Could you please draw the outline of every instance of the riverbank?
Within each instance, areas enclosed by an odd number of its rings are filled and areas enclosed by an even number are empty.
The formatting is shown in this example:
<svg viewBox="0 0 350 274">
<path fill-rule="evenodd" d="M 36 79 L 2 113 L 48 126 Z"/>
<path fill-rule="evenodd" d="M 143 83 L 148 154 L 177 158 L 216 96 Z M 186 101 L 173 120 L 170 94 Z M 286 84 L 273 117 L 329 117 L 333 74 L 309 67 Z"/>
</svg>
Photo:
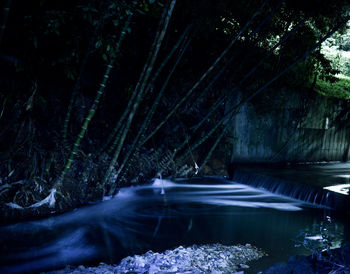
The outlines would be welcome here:
<svg viewBox="0 0 350 274">
<path fill-rule="evenodd" d="M 167 250 L 163 253 L 159 253 L 150 251 L 142 255 L 129 256 L 123 259 L 119 265 L 110 265 L 102 263 L 98 266 L 94 267 L 88 267 L 80 266 L 76 268 L 72 268 L 68 266 L 62 270 L 46 272 L 50 274 L 80 274 L 89 273 L 94 274 L 107 273 L 217 273 L 245 273 L 249 268 L 249 261 L 257 260 L 268 254 L 249 244 L 243 245 L 226 246 L 219 244 L 213 244 L 211 245 L 194 245 L 187 248 L 180 246 L 172 250 Z M 277 263 L 260 273 L 264 274 L 297 273 L 319 274 L 338 273 L 346 274 L 350 273 L 350 244 L 345 246 L 325 252 L 317 256 L 298 255 L 290 257 L 288 262 L 283 262 Z"/>
<path fill-rule="evenodd" d="M 127 257 L 122 260 L 119 265 L 109 265 L 101 263 L 98 267 L 88 267 L 80 266 L 73 269 L 69 267 L 65 269 L 47 273 L 54 274 L 73 274 L 94 273 L 98 274 L 103 273 L 189 273 L 234 273 L 249 268 L 250 261 L 259 259 L 267 254 L 250 244 L 227 246 L 219 244 L 213 244 L 209 245 L 193 245 L 187 248 L 180 246 L 174 249 L 160 253 L 149 251 L 142 255 L 136 255 L 131 257 Z"/>
</svg>

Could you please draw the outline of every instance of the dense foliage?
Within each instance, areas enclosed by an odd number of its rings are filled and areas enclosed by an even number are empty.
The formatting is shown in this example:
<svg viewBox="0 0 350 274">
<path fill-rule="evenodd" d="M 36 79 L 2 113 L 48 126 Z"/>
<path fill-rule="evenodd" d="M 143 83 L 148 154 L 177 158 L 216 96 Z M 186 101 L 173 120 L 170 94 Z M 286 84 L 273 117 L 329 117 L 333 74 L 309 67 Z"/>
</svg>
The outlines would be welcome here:
<svg viewBox="0 0 350 274">
<path fill-rule="evenodd" d="M 61 1 L 35 0 L 31 1 L 7 1 L 3 7 L 3 31 L 0 36 L 0 81 L 1 87 L 0 122 L 1 200 L 5 209 L 8 204 L 24 207 L 49 203 L 53 206 L 55 194 L 62 209 L 99 199 L 104 195 L 116 193 L 118 187 L 126 184 L 143 182 L 155 175 L 185 175 L 201 172 L 218 147 L 224 143 L 228 123 L 243 104 L 248 102 L 271 86 L 295 88 L 316 86 L 310 82 L 316 72 L 321 79 L 331 80 L 338 71 L 320 50 L 321 43 L 335 31 L 344 29 L 348 7 L 347 1 L 323 0 L 301 1 L 290 0 L 210 1 L 161 1 L 151 0 L 129 1 L 95 0 Z"/>
</svg>

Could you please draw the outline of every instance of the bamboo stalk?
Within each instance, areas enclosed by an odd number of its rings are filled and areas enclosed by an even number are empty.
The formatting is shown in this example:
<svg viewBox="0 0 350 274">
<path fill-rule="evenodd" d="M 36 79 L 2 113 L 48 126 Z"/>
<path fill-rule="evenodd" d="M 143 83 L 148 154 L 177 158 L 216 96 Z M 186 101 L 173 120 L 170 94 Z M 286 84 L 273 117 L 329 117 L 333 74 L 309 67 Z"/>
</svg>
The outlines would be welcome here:
<svg viewBox="0 0 350 274">
<path fill-rule="evenodd" d="M 135 90 L 137 90 L 138 94 L 135 102 L 131 111 L 129 115 L 124 129 L 122 133 L 117 147 L 110 162 L 109 166 L 103 180 L 104 185 L 109 179 L 115 165 L 117 161 L 125 140 L 126 136 L 129 131 L 131 124 L 145 93 L 145 88 L 148 80 L 150 76 L 161 45 L 167 29 L 176 1 L 177 0 L 171 0 L 167 9 L 165 9 L 162 17 L 164 22 L 161 22 L 161 30 L 159 34 L 156 38 L 154 42 L 153 52 L 149 56 L 149 63 L 144 65 L 144 69 L 139 81 L 136 86 Z"/>
<path fill-rule="evenodd" d="M 270 20 L 276 12 L 281 6 L 284 1 L 285 0 L 280 0 L 274 7 L 272 10 L 256 28 L 246 37 L 246 40 L 248 40 L 252 37 L 257 33 L 258 33 L 262 26 Z M 231 56 L 229 60 L 226 62 L 225 63 L 209 84 L 200 95 L 202 97 L 206 92 L 216 81 L 222 74 L 226 69 L 228 66 L 234 59 L 239 53 L 234 54 L 236 55 Z"/>
<path fill-rule="evenodd" d="M 144 89 L 147 83 L 148 79 L 150 75 L 150 71 L 149 69 L 155 61 L 155 57 L 156 57 L 160 47 L 159 41 L 163 38 L 161 38 L 163 28 L 166 24 L 166 18 L 168 9 L 164 7 L 162 16 L 159 23 L 155 38 L 152 45 L 148 56 L 142 71 L 139 79 L 133 91 L 132 96 L 127 106 L 113 131 L 110 135 L 107 141 L 106 146 L 113 140 L 113 142 L 109 148 L 108 153 L 113 152 L 118 144 L 122 138 L 125 128 L 128 131 L 124 126 L 120 131 L 122 123 L 124 123 L 127 116 L 131 114 L 132 108 L 136 103 L 137 97 L 143 97 Z M 118 133 L 116 137 L 113 136 Z"/>
<path fill-rule="evenodd" d="M 112 57 L 108 64 L 98 91 L 96 95 L 95 99 L 84 121 L 83 125 L 79 134 L 75 142 L 73 147 L 69 158 L 65 166 L 65 167 L 60 176 L 58 184 L 59 185 L 61 184 L 66 174 L 70 168 L 78 151 L 81 141 L 85 135 L 90 122 L 94 115 L 101 98 L 105 90 L 106 85 L 112 69 L 114 64 L 116 60 L 116 57 Z M 130 22 L 131 16 L 129 16 L 125 23 L 123 30 L 122 30 L 118 41 L 116 47 L 117 51 L 119 51 L 120 46 L 125 37 L 128 26 Z"/>
<path fill-rule="evenodd" d="M 222 74 L 226 69 L 229 63 L 232 61 L 233 57 L 231 57 L 228 62 L 227 62 L 221 67 L 219 71 L 211 81 L 201 93 L 200 96 L 204 96 L 206 93 L 210 88 L 217 80 Z M 193 129 L 193 132 L 197 130 L 206 120 L 210 115 L 209 116 L 207 115 L 206 117 L 202 119 L 202 120 L 197 127 L 196 125 Z M 148 136 L 146 138 L 144 135 L 140 142 L 140 146 L 144 145 L 149 139 Z M 213 106 L 209 111 L 212 115 L 219 105 L 218 105 L 214 103 L 215 107 Z M 191 139 L 190 138 L 189 136 L 187 140 Z M 184 145 L 186 142 L 187 141 L 184 141 Z M 211 109 L 214 107 L 216 109 Z M 199 99 L 199 98 L 200 97 L 196 98 Z M 219 98 L 218 100 L 220 100 Z"/>
<path fill-rule="evenodd" d="M 150 81 L 146 88 L 146 92 L 147 94 L 152 87 L 153 87 L 154 83 L 165 66 L 176 51 L 183 40 L 188 33 L 191 27 L 187 27 L 170 52 L 161 64 L 156 72 Z M 104 146 L 103 150 L 105 150 L 107 146 L 112 140 L 113 138 L 120 128 L 121 124 L 124 122 L 127 115 L 130 111 L 132 105 L 136 96 L 136 92 L 133 92 L 132 98 L 130 99 L 128 104 L 127 107 L 123 113 L 122 117 L 119 119 L 118 124 L 114 128 L 112 133 L 110 134 L 108 139 Z M 108 151 L 110 153 L 114 150 L 119 140 L 119 138 L 114 138 L 114 140 Z"/>
<path fill-rule="evenodd" d="M 148 127 L 152 119 L 161 99 L 168 85 L 169 81 L 170 80 L 180 61 L 190 42 L 190 40 L 189 40 L 187 41 L 186 41 L 184 46 L 180 52 L 178 57 L 162 86 L 147 116 L 146 116 L 144 129 L 145 131 Z M 142 131 L 142 136 L 141 134 L 142 139 L 145 138 L 144 133 L 144 131 Z M 139 145 L 140 146 L 144 145 L 142 141 Z"/>
<path fill-rule="evenodd" d="M 192 133 L 196 132 L 201 126 L 204 122 L 208 120 L 209 118 L 217 109 L 224 101 L 226 97 L 223 95 L 214 103 L 210 110 L 204 118 L 193 128 Z M 187 145 L 192 137 L 189 135 L 187 135 L 185 139 L 180 146 L 179 146 L 173 151 L 172 158 L 175 158 L 177 154 L 178 153 Z"/>
<path fill-rule="evenodd" d="M 274 50 L 278 48 L 281 45 L 286 42 L 286 40 L 302 26 L 306 22 L 309 17 L 307 17 L 300 22 L 290 31 L 283 36 L 279 42 L 275 44 L 266 56 L 260 60 L 260 62 L 253 67 L 244 77 L 239 83 L 239 85 L 241 85 L 255 72 L 258 67 L 262 64 L 273 54 Z"/>
<path fill-rule="evenodd" d="M 268 87 L 274 82 L 287 72 L 293 68 L 294 66 L 307 59 L 312 52 L 319 47 L 320 47 L 323 42 L 331 36 L 338 30 L 342 27 L 350 20 L 350 16 L 347 16 L 344 21 L 340 23 L 330 31 L 318 42 L 311 48 L 308 50 L 300 57 L 274 77 L 264 85 L 252 94 L 246 99 L 242 101 L 239 105 L 240 106 L 248 102 L 252 99 L 258 94 L 260 93 Z"/>
<path fill-rule="evenodd" d="M 105 87 L 110 74 L 111 70 L 113 67 L 114 59 L 112 59 L 107 66 L 102 83 L 101 83 L 93 104 L 89 111 L 87 116 L 84 121 L 83 125 L 79 134 L 75 142 L 73 147 L 69 158 L 65 166 L 65 167 L 60 176 L 60 181 L 64 181 L 63 180 L 68 170 L 70 169 L 74 159 L 76 155 L 82 139 L 84 137 L 90 122 L 93 117 L 95 113 L 101 97 L 104 92 Z"/>
<path fill-rule="evenodd" d="M 148 111 L 147 115 L 139 129 L 138 133 L 134 139 L 132 144 L 124 158 L 122 163 L 117 171 L 115 180 L 117 180 L 119 175 L 122 171 L 127 163 L 128 160 L 134 150 L 138 151 L 141 146 L 141 143 L 139 143 L 140 138 L 144 137 L 144 133 L 145 131 L 148 127 L 154 114 L 156 109 L 172 75 L 174 72 L 189 44 L 189 41 L 187 41 L 184 47 L 179 54 L 179 55 L 176 61 L 168 75 L 152 106 L 150 110 Z"/>
<path fill-rule="evenodd" d="M 150 65 L 152 60 L 153 54 L 156 49 L 157 43 L 160 37 L 161 29 L 165 22 L 165 17 L 168 9 L 164 9 L 156 35 L 151 48 L 152 49 L 149 54 L 146 61 L 137 84 L 132 93 L 132 95 L 128 102 L 128 104 L 122 115 L 113 129 L 108 138 L 105 144 L 102 148 L 102 151 L 106 149 L 112 140 L 113 140 L 112 144 L 108 147 L 108 154 L 114 151 L 117 145 L 122 137 L 123 131 L 125 127 L 121 128 L 123 123 L 125 122 L 126 117 L 130 114 L 132 107 L 136 102 L 137 95 L 142 92 L 141 83 L 144 83 L 146 81 L 145 76 L 147 72 L 147 69 Z M 117 137 L 115 135 L 118 133 Z"/>
<path fill-rule="evenodd" d="M 263 25 L 269 21 L 280 7 L 284 0 L 280 0 L 275 6 L 272 10 L 264 19 L 247 37 L 247 39 L 249 39 L 255 35 L 260 30 Z M 221 96 L 213 105 L 210 110 L 207 114 L 196 126 L 192 128 L 193 132 L 193 133 L 198 130 L 205 121 L 213 114 L 223 101 L 225 97 Z M 210 83 L 206 88 L 204 91 L 205 93 L 213 83 L 218 79 L 235 57 L 235 55 L 234 55 L 230 57 L 230 58 L 223 66 Z M 186 138 L 182 144 L 173 151 L 173 158 L 175 158 L 176 154 L 183 149 L 192 137 L 188 135 L 187 134 Z"/>
<path fill-rule="evenodd" d="M 280 0 L 275 6 L 268 16 L 266 16 L 262 22 L 247 36 L 247 39 L 249 39 L 255 35 L 265 23 L 269 21 L 280 7 L 284 0 Z M 210 110 L 204 118 L 193 128 L 193 132 L 197 131 L 200 127 L 216 110 L 224 100 L 226 96 L 221 96 L 214 104 L 211 108 Z M 221 75 L 225 70 L 227 68 L 228 64 L 232 62 L 232 61 L 235 56 L 231 56 L 228 62 L 226 62 L 210 83 L 205 89 L 204 92 L 206 92 L 209 88 Z M 172 159 L 174 159 L 177 153 L 183 149 L 191 138 L 189 135 L 187 135 L 185 141 L 178 147 L 174 150 L 172 155 Z M 214 127 L 213 133 L 218 127 L 219 127 L 220 123 Z M 142 141 L 141 145 L 142 145 L 149 139 L 144 139 L 144 141 Z M 211 151 L 209 156 L 209 158 L 212 153 Z M 217 143 L 221 142 L 219 140 Z M 188 154 L 187 152 L 186 155 Z"/>
<path fill-rule="evenodd" d="M 179 47 L 186 38 L 187 37 L 190 30 L 191 26 L 187 26 L 185 30 L 180 37 L 177 42 L 173 47 L 170 52 L 166 57 L 159 67 L 157 71 L 154 74 L 154 75 L 147 86 L 146 89 L 147 90 L 151 89 L 154 85 L 155 82 L 167 63 L 174 54 Z M 184 50 L 183 48 L 182 51 Z M 185 47 L 186 49 L 186 46 Z"/>
<path fill-rule="evenodd" d="M 128 102 L 127 106 L 122 115 L 118 120 L 117 124 L 115 126 L 107 139 L 107 140 L 101 148 L 100 152 L 105 151 L 108 146 L 111 142 L 112 142 L 108 150 L 108 154 L 112 152 L 119 141 L 120 139 L 120 134 L 116 136 L 117 132 L 123 129 L 123 127 L 122 126 L 125 121 L 126 118 L 131 109 L 131 108 L 134 103 L 137 94 L 138 93 L 134 91 L 131 96 Z"/>
<path fill-rule="evenodd" d="M 214 144 L 209 153 L 211 153 L 216 147 L 220 141 L 223 135 L 227 129 L 229 123 L 233 118 L 239 111 L 239 110 L 242 105 L 247 103 L 257 95 L 267 88 L 269 86 L 283 75 L 290 70 L 295 66 L 304 60 L 307 59 L 310 54 L 317 48 L 327 39 L 348 22 L 350 18 L 350 16 L 347 16 L 344 21 L 340 23 L 330 31 L 318 42 L 314 46 L 308 50 L 300 57 L 265 84 L 246 99 L 242 99 L 240 103 L 236 106 L 224 117 L 220 121 L 207 135 L 196 143 L 192 148 L 195 149 L 211 136 L 215 131 L 218 127 L 220 123 L 221 124 L 226 120 L 226 124 L 223 129 L 223 132 L 219 135 L 218 139 Z M 186 153 L 183 157 L 187 155 Z"/>
<path fill-rule="evenodd" d="M 210 149 L 207 155 L 200 166 L 198 170 L 199 173 L 205 165 L 210 159 L 213 153 L 218 145 L 221 141 L 224 136 L 225 136 L 227 129 L 226 125 L 220 134 L 217 138 L 214 144 L 213 145 Z"/>
<path fill-rule="evenodd" d="M 306 21 L 309 17 L 309 16 L 303 20 L 296 25 L 292 30 L 282 37 L 282 39 L 277 43 L 276 43 L 270 51 L 268 55 L 266 56 L 256 65 L 241 79 L 238 86 L 241 86 L 256 70 L 269 56 L 271 56 L 273 52 L 277 47 L 281 45 L 288 39 L 290 35 L 296 32 Z M 219 98 L 215 104 L 214 104 L 209 112 L 192 130 L 193 133 L 197 131 L 201 126 L 215 111 L 218 108 L 219 104 L 219 102 L 224 99 Z M 173 153 L 173 157 L 175 157 L 178 152 L 182 150 L 189 141 L 191 138 L 191 136 L 187 136 L 185 140 L 179 147 L 175 149 Z M 235 88 L 233 92 L 237 90 L 237 88 Z M 259 28 L 261 27 L 261 23 L 258 27 Z M 188 156 L 188 153 L 184 154 Z M 230 60 L 228 63 L 232 62 Z M 276 10 L 275 8 L 273 12 Z M 264 20 L 265 22 L 268 20 Z M 216 127 L 214 131 L 215 131 L 217 127 Z"/>
<path fill-rule="evenodd" d="M 232 47 L 241 36 L 252 23 L 256 16 L 260 14 L 263 8 L 269 1 L 270 0 L 266 0 L 262 5 L 252 16 L 248 22 L 245 25 L 239 32 L 236 36 L 225 49 L 217 58 L 214 62 L 200 78 L 193 86 L 185 95 L 172 109 L 169 113 L 157 127 L 147 136 L 143 142 L 144 143 L 145 143 L 157 133 L 160 128 L 167 122 L 169 118 L 173 116 L 174 114 L 184 102 L 188 101 L 187 100 L 192 94 L 208 76 L 214 69 L 224 57 L 225 57 Z"/>
<path fill-rule="evenodd" d="M 103 19 L 102 21 L 103 16 L 100 17 L 99 23 L 96 27 L 94 31 L 94 33 L 90 39 L 87 51 L 82 62 L 80 67 L 79 74 L 75 82 L 71 96 L 68 107 L 66 115 L 64 122 L 63 131 L 63 138 L 65 144 L 67 142 L 68 128 L 69 123 L 73 107 L 74 102 L 77 94 L 80 89 L 81 80 L 83 75 L 84 74 L 87 62 L 93 47 L 95 43 L 96 37 L 103 25 Z"/>
<path fill-rule="evenodd" d="M 277 11 L 281 6 L 284 1 L 285 0 L 280 0 L 273 8 L 271 12 L 267 15 L 249 36 L 250 37 L 252 37 L 255 33 L 259 32 L 260 28 L 272 18 Z"/>
</svg>

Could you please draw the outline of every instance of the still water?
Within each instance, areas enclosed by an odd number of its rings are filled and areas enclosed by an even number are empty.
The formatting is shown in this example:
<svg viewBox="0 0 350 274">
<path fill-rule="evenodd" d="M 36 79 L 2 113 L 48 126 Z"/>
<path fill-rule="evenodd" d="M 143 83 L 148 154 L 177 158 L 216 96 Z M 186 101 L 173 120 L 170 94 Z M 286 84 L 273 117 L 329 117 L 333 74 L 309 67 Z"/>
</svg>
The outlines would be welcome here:
<svg viewBox="0 0 350 274">
<path fill-rule="evenodd" d="M 160 252 L 182 245 L 220 243 L 225 245 L 244 244 L 249 243 L 262 249 L 270 255 L 253 263 L 248 273 L 255 273 L 276 262 L 285 261 L 291 256 L 297 254 L 307 254 L 311 252 L 302 246 L 294 247 L 300 243 L 300 232 L 317 227 L 326 222 L 332 230 L 334 245 L 343 241 L 349 226 L 340 218 L 336 217 L 330 209 L 275 194 L 236 182 L 213 177 L 174 181 L 155 179 L 150 185 L 124 188 L 112 199 L 58 216 L 42 220 L 11 225 L 0 228 L 0 273 L 31 273 L 63 268 L 67 265 L 93 265 L 102 262 L 115 264 L 128 255 L 141 254 L 149 250 Z"/>
</svg>

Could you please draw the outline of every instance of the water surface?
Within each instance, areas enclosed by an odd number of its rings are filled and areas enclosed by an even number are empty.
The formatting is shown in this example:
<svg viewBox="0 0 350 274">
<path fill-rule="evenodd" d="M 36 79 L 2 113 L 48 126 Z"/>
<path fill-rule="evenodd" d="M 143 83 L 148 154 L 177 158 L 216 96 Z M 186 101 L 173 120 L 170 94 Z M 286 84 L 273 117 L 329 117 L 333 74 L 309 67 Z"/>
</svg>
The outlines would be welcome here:
<svg viewBox="0 0 350 274">
<path fill-rule="evenodd" d="M 125 256 L 144 253 L 148 250 L 161 251 L 183 245 L 219 243 L 229 245 L 249 243 L 265 250 L 269 256 L 253 264 L 252 272 L 262 270 L 274 262 L 285 261 L 291 255 L 308 252 L 302 247 L 295 247 L 297 234 L 329 219 L 336 229 L 341 242 L 345 227 L 343 222 L 333 217 L 331 211 L 321 207 L 223 179 L 213 177 L 172 181 L 155 179 L 151 185 L 124 188 L 112 199 L 58 216 L 42 220 L 0 227 L 0 273 L 28 273 L 62 268 L 67 265 L 77 265 L 81 264 L 94 265 L 100 262 L 117 263 Z"/>
</svg>

